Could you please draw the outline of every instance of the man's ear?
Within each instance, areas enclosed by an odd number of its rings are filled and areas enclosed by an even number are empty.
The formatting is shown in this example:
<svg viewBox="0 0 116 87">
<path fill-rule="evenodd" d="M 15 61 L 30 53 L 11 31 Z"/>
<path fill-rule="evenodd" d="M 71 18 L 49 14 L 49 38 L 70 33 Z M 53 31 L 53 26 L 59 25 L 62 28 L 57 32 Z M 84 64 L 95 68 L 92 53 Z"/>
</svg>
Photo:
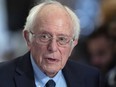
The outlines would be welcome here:
<svg viewBox="0 0 116 87">
<path fill-rule="evenodd" d="M 73 42 L 73 48 L 78 44 L 78 40 L 76 38 Z"/>
<path fill-rule="evenodd" d="M 77 44 L 78 44 L 78 40 L 76 38 L 72 43 L 71 49 L 69 55 L 70 56 L 72 52 L 72 51 Z"/>
<path fill-rule="evenodd" d="M 76 39 L 75 39 L 72 44 L 72 49 L 71 52 L 78 43 L 78 40 Z"/>
<path fill-rule="evenodd" d="M 27 30 L 24 30 L 23 33 L 24 38 L 28 46 L 30 46 L 30 42 L 29 33 Z"/>
</svg>

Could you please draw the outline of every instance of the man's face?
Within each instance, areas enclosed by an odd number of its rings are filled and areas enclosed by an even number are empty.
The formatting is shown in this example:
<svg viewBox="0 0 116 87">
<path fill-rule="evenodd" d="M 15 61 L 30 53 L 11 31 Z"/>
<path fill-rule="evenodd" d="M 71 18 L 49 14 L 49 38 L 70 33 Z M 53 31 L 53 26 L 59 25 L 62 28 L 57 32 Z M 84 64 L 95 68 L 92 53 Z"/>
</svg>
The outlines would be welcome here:
<svg viewBox="0 0 116 87">
<path fill-rule="evenodd" d="M 46 34 L 51 36 L 52 38 L 46 45 L 43 43 L 38 42 L 37 44 L 36 38 L 33 37 L 31 42 L 28 45 L 30 49 L 32 55 L 36 63 L 43 72 L 49 76 L 52 77 L 60 70 L 64 67 L 68 59 L 68 58 L 70 55 L 74 46 L 76 45 L 75 41 L 71 42 L 73 43 L 70 42 L 65 45 L 59 45 L 57 39 L 59 37 L 69 37 L 67 38 L 72 39 L 73 37 L 73 31 L 74 33 L 72 23 L 70 17 L 65 13 L 61 13 L 61 8 L 56 10 L 58 11 L 60 10 L 60 12 L 58 12 L 56 13 L 58 14 L 52 14 L 55 13 L 57 12 L 56 11 L 52 10 L 55 11 L 52 13 L 50 13 L 48 12 L 47 16 L 46 13 L 43 12 L 42 14 L 40 12 L 41 17 L 40 15 L 39 17 L 36 23 L 36 27 L 32 32 L 36 34 L 34 35 L 41 34 Z M 74 44 L 73 48 L 72 46 L 72 44 Z M 44 13 L 44 16 L 43 14 Z"/>
</svg>

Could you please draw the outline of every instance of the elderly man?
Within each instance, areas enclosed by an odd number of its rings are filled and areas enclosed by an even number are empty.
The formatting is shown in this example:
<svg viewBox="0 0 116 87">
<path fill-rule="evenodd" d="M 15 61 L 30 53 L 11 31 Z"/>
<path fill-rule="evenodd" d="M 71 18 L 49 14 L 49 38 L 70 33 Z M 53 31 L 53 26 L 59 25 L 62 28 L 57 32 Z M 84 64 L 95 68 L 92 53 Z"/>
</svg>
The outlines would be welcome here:
<svg viewBox="0 0 116 87">
<path fill-rule="evenodd" d="M 79 21 L 75 14 L 67 7 L 62 5 L 58 2 L 54 1 L 47 1 L 38 5 L 31 9 L 29 16 L 28 15 L 27 20 L 23 33 L 25 39 L 28 47 L 30 51 L 23 56 L 22 56 L 12 61 L 0 64 L 0 87 L 100 87 L 100 77 L 99 72 L 95 69 L 79 64 L 68 59 L 74 47 L 77 45 L 79 36 L 80 29 L 79 26 Z"/>
</svg>

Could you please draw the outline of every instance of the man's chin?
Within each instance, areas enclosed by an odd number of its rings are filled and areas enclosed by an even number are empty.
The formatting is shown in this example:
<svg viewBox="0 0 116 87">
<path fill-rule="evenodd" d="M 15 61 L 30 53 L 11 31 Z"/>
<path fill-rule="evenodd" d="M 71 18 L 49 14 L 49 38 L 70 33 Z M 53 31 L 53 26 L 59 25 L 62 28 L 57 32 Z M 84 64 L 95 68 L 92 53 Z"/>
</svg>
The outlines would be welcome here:
<svg viewBox="0 0 116 87">
<path fill-rule="evenodd" d="M 58 71 L 52 70 L 48 70 L 50 71 L 46 71 L 45 74 L 50 77 L 52 78 L 53 77 L 57 74 Z"/>
<path fill-rule="evenodd" d="M 60 69 L 61 71 L 61 68 L 50 66 L 52 67 L 48 66 L 46 67 L 44 67 L 44 71 L 46 75 L 50 77 L 54 77 L 58 72 Z"/>
</svg>

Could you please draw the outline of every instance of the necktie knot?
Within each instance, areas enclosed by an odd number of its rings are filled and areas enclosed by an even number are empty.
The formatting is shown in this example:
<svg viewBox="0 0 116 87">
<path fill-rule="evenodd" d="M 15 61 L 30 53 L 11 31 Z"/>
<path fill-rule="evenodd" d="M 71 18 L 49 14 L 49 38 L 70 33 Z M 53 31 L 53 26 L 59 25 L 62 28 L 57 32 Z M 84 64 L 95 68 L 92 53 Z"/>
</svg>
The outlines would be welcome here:
<svg viewBox="0 0 116 87">
<path fill-rule="evenodd" d="M 55 87 L 56 83 L 51 79 L 46 83 L 46 87 Z"/>
</svg>

